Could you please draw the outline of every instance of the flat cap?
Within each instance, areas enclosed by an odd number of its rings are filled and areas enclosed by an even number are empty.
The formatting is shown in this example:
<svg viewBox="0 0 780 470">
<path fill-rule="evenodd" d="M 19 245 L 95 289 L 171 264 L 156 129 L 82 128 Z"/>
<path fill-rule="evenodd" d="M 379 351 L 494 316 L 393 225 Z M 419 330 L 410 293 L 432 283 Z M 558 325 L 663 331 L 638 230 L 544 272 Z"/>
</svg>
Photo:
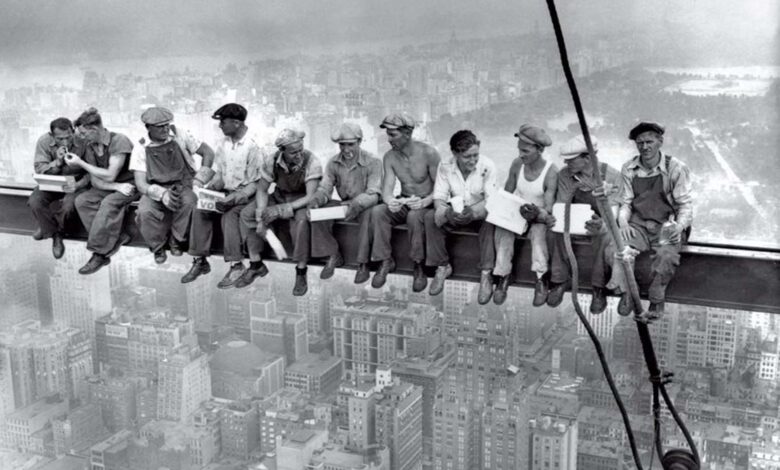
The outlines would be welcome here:
<svg viewBox="0 0 780 470">
<path fill-rule="evenodd" d="M 355 142 L 362 139 L 363 135 L 361 127 L 357 124 L 348 122 L 344 122 L 336 129 L 331 134 L 331 141 L 338 143 L 348 143 Z"/>
<path fill-rule="evenodd" d="M 564 143 L 560 148 L 560 155 L 565 160 L 570 160 L 584 153 L 587 155 L 588 151 L 583 135 L 579 135 Z M 597 140 L 594 136 L 590 136 L 591 142 L 594 152 L 598 152 L 598 144 Z"/>
<path fill-rule="evenodd" d="M 247 112 L 246 108 L 239 104 L 233 103 L 229 103 L 222 106 L 216 110 L 212 116 L 213 119 L 235 119 L 241 121 L 245 121 L 247 116 Z"/>
<path fill-rule="evenodd" d="M 531 144 L 546 147 L 552 145 L 552 142 L 550 138 L 542 128 L 528 124 L 524 124 L 520 126 L 519 131 L 513 135 L 522 141 Z"/>
<path fill-rule="evenodd" d="M 141 121 L 145 124 L 155 126 L 162 125 L 173 121 L 173 113 L 166 108 L 160 107 L 150 107 L 141 114 Z"/>
<path fill-rule="evenodd" d="M 305 132 L 287 128 L 285 128 L 280 132 L 275 141 L 275 145 L 278 147 L 284 147 L 291 144 L 302 140 L 306 136 Z"/>
<path fill-rule="evenodd" d="M 403 113 L 394 113 L 385 117 L 379 127 L 386 129 L 396 129 L 404 127 L 414 128 L 416 124 L 414 119 L 407 114 Z"/>
<path fill-rule="evenodd" d="M 641 134 L 645 132 L 651 131 L 656 133 L 660 135 L 663 135 L 665 131 L 665 128 L 659 124 L 654 122 L 639 122 L 629 133 L 629 139 L 634 140 Z"/>
</svg>

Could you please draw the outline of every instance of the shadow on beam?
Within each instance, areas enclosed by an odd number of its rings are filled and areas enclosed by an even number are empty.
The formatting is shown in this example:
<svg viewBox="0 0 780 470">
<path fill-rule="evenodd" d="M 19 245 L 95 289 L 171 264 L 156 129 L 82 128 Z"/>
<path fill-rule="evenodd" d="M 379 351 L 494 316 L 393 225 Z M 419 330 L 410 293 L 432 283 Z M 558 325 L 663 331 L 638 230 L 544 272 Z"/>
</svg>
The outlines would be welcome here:
<svg viewBox="0 0 780 470">
<path fill-rule="evenodd" d="M 691 244 L 684 248 L 681 264 L 666 296 L 669 302 L 753 311 L 780 313 L 780 250 L 774 250 L 719 246 L 703 244 Z M 30 190 L 29 186 L 0 187 L 0 232 L 30 236 L 37 227 L 26 203 Z M 448 248 L 452 255 L 453 279 L 479 282 L 479 249 L 476 233 L 456 232 L 450 238 Z M 530 246 L 524 238 L 516 241 L 516 256 L 513 277 L 515 286 L 533 287 L 536 277 L 530 270 L 531 259 Z M 355 268 L 357 227 L 354 223 L 343 222 L 336 224 L 334 232 L 340 244 L 348 268 Z M 580 266 L 580 289 L 590 291 L 590 273 L 592 258 L 589 245 L 574 241 L 573 246 Z M 405 228 L 399 227 L 393 231 L 393 251 L 398 254 L 410 252 Z M 134 210 L 128 218 L 128 231 L 133 234 L 132 246 L 146 247 L 135 226 Z M 397 273 L 412 274 L 412 261 L 403 255 L 396 255 Z M 215 224 L 214 255 L 220 254 L 222 244 L 219 224 Z M 637 259 L 638 272 L 648 272 L 650 257 L 643 255 Z M 69 239 L 84 240 L 86 235 L 80 226 L 68 235 Z M 639 276 L 638 281 L 644 294 L 650 280 Z M 289 238 L 280 233 L 283 242 L 289 247 Z M 274 259 L 270 251 L 264 254 L 265 259 Z M 322 260 L 314 260 L 311 264 L 321 264 Z"/>
</svg>

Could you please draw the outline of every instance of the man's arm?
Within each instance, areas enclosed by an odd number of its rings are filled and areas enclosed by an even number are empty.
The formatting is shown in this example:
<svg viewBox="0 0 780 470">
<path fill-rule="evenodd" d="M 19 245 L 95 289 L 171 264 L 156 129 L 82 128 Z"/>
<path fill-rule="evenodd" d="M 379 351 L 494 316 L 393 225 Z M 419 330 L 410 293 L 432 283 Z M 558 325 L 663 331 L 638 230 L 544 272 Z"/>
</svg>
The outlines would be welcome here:
<svg viewBox="0 0 780 470">
<path fill-rule="evenodd" d="M 367 179 L 366 188 L 364 192 L 355 197 L 360 207 L 364 209 L 376 205 L 381 198 L 382 182 L 382 162 L 378 159 L 372 156 L 368 159 L 369 163 L 369 174 Z"/>
<path fill-rule="evenodd" d="M 511 164 L 508 176 L 503 189 L 507 192 L 512 193 L 514 192 L 517 186 L 517 180 L 519 172 L 522 162 L 518 157 Z"/>
<path fill-rule="evenodd" d="M 305 182 L 306 195 L 289 203 L 293 211 L 306 206 L 314 195 L 317 190 L 319 183 L 320 179 L 312 179 Z"/>
<path fill-rule="evenodd" d="M 439 165 L 434 180 L 434 188 L 431 196 L 433 200 L 434 208 L 440 211 L 446 209 L 448 206 L 447 201 L 449 200 L 451 191 L 451 185 L 445 173 L 446 169 L 446 165 Z"/>
<path fill-rule="evenodd" d="M 114 182 L 120 171 L 125 161 L 129 154 L 129 152 L 127 153 L 112 154 L 109 158 L 108 168 L 101 168 L 86 162 L 82 159 L 74 154 L 69 154 L 68 159 L 68 163 L 80 166 L 92 176 L 106 181 L 107 182 Z"/>
<path fill-rule="evenodd" d="M 381 198 L 384 203 L 390 205 L 395 199 L 393 192 L 395 187 L 396 175 L 394 170 L 392 161 L 394 158 L 389 151 L 384 155 L 383 160 L 384 175 L 383 178 Z"/>
<path fill-rule="evenodd" d="M 205 143 L 201 143 L 201 144 L 195 153 L 201 155 L 202 159 L 201 165 L 210 168 L 212 167 L 215 157 L 215 153 L 209 145 Z"/>
<path fill-rule="evenodd" d="M 543 197 L 544 201 L 544 207 L 539 209 L 543 209 L 549 213 L 552 213 L 552 208 L 555 202 L 558 185 L 558 169 L 554 164 L 550 166 L 547 172 L 543 183 L 544 189 Z"/>
<path fill-rule="evenodd" d="M 268 205 L 268 190 L 270 186 L 270 182 L 264 178 L 262 178 L 257 182 L 256 201 L 256 206 L 255 217 L 257 222 L 260 223 L 261 221 L 261 215 Z"/>
<path fill-rule="evenodd" d="M 632 213 L 631 206 L 634 198 L 634 194 L 632 185 L 633 173 L 628 167 L 628 165 L 624 165 L 621 170 L 622 193 L 619 200 L 620 204 L 618 215 L 618 224 L 622 227 L 627 227 Z"/>
<path fill-rule="evenodd" d="M 693 218 L 693 200 L 691 174 L 689 167 L 682 162 L 678 161 L 674 172 L 670 172 L 670 179 L 671 179 L 673 202 L 678 206 L 677 215 L 677 223 L 681 231 L 690 226 Z"/>
<path fill-rule="evenodd" d="M 433 147 L 429 147 L 427 154 L 427 165 L 429 177 L 435 184 L 441 160 L 439 153 Z M 422 208 L 429 206 L 433 201 L 433 190 L 431 194 L 421 199 L 421 204 L 420 204 Z"/>
<path fill-rule="evenodd" d="M 335 165 L 332 158 L 326 165 L 324 170 L 322 179 L 319 182 L 315 193 L 312 198 L 312 201 L 316 202 L 317 205 L 321 205 L 326 204 L 331 197 L 337 176 L 336 177 Z"/>
<path fill-rule="evenodd" d="M 58 175 L 62 173 L 62 167 L 64 163 L 62 159 L 56 157 L 52 158 L 49 152 L 49 146 L 44 137 L 41 137 L 36 144 L 34 159 L 34 172 L 37 174 L 43 174 Z"/>
</svg>

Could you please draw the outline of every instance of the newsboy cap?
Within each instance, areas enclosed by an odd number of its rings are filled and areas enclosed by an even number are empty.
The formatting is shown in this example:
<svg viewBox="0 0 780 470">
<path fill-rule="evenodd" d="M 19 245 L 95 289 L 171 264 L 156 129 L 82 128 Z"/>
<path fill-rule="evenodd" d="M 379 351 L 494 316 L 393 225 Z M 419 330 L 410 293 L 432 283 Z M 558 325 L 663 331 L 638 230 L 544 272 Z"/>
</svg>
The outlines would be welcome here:
<svg viewBox="0 0 780 470">
<path fill-rule="evenodd" d="M 221 120 L 224 119 L 235 119 L 241 121 L 245 121 L 247 116 L 247 112 L 246 108 L 239 104 L 233 103 L 229 103 L 222 106 L 216 110 L 212 116 L 213 119 Z"/>
<path fill-rule="evenodd" d="M 538 145 L 544 147 L 552 145 L 552 142 L 550 138 L 542 128 L 528 124 L 524 124 L 520 126 L 519 131 L 513 135 L 522 141 L 523 141 L 529 144 Z"/>
<path fill-rule="evenodd" d="M 305 132 L 287 128 L 284 128 L 279 134 L 275 140 L 275 145 L 278 147 L 284 147 L 291 144 L 302 140 L 306 136 Z"/>
<path fill-rule="evenodd" d="M 629 133 L 629 140 L 635 140 L 641 134 L 645 132 L 651 131 L 656 133 L 659 135 L 663 135 L 665 131 L 665 128 L 659 124 L 654 122 L 639 122 Z"/>
<path fill-rule="evenodd" d="M 415 121 L 412 117 L 407 114 L 403 113 L 394 113 L 385 117 L 379 127 L 386 129 L 396 129 L 405 127 L 410 128 L 415 128 Z"/>
<path fill-rule="evenodd" d="M 331 134 L 331 141 L 338 143 L 348 143 L 355 142 L 362 139 L 363 135 L 361 127 L 357 124 L 348 122 L 344 122 L 336 129 Z"/>
<path fill-rule="evenodd" d="M 141 121 L 147 125 L 157 126 L 169 123 L 173 121 L 173 113 L 165 107 L 150 107 L 141 114 Z"/>
<path fill-rule="evenodd" d="M 588 152 L 587 146 L 582 135 L 578 135 L 564 143 L 560 148 L 560 155 L 565 160 L 570 160 L 582 154 L 587 154 Z M 591 142 L 594 152 L 598 152 L 598 144 L 597 140 L 594 136 L 590 136 Z"/>
</svg>

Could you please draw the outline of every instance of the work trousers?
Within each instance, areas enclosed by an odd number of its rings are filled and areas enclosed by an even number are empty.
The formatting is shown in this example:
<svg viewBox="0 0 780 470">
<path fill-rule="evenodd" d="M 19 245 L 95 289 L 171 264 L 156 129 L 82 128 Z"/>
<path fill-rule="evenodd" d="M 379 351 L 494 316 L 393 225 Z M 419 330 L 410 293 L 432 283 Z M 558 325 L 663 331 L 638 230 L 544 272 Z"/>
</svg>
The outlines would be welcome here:
<svg viewBox="0 0 780 470">
<path fill-rule="evenodd" d="M 586 236 L 572 235 L 572 242 L 577 239 L 589 239 L 592 247 L 592 258 L 591 283 L 593 287 L 605 288 L 607 281 L 612 258 L 605 252 L 609 241 L 609 234 L 603 226 L 597 234 Z M 548 241 L 550 252 L 550 281 L 555 284 L 566 283 L 571 280 L 571 265 L 566 251 L 563 234 L 554 232 L 548 231 Z"/>
<path fill-rule="evenodd" d="M 77 195 L 84 190 L 73 193 L 67 193 L 43 191 L 36 187 L 33 191 L 28 200 L 28 205 L 41 230 L 42 238 L 50 238 L 55 234 L 64 232 L 67 221 L 76 214 L 75 200 Z"/>
<path fill-rule="evenodd" d="M 549 252 L 547 242 L 547 228 L 546 224 L 540 223 L 533 223 L 528 230 L 527 236 L 531 244 L 532 264 L 530 269 L 540 277 L 548 271 L 549 261 Z M 512 271 L 512 264 L 514 253 L 515 239 L 518 237 L 515 233 L 500 227 L 495 227 L 495 238 L 496 260 L 495 267 L 493 271 L 494 275 L 501 276 L 509 275 Z"/>
<path fill-rule="evenodd" d="M 284 231 L 289 232 L 293 248 L 292 260 L 298 262 L 308 262 L 310 256 L 311 236 L 311 225 L 308 219 L 307 210 L 305 207 L 294 211 L 293 219 L 278 219 L 271 223 L 268 228 L 278 236 Z M 247 248 L 251 259 L 263 252 L 264 239 L 256 233 L 257 222 L 255 217 L 256 207 L 256 201 L 252 200 L 241 212 L 240 217 L 242 225 L 247 232 Z"/>
<path fill-rule="evenodd" d="M 311 254 L 312 258 L 328 257 L 339 253 L 339 246 L 333 234 L 334 220 L 311 222 Z M 356 261 L 360 264 L 364 264 L 369 262 L 372 232 L 371 221 L 371 208 L 366 208 L 360 213 L 355 221 L 358 223 L 358 236 L 357 240 L 358 246 Z M 341 204 L 339 201 L 329 201 L 325 207 L 337 206 Z"/>
<path fill-rule="evenodd" d="M 444 266 L 449 264 L 449 255 L 446 245 L 447 235 L 456 230 L 460 230 L 478 233 L 478 239 L 480 250 L 480 261 L 478 266 L 480 270 L 492 270 L 495 263 L 494 226 L 482 220 L 473 221 L 467 224 L 457 225 L 449 222 L 440 227 L 435 224 L 435 210 L 431 210 L 424 215 L 426 250 L 426 266 Z"/>
<path fill-rule="evenodd" d="M 182 191 L 180 208 L 174 212 L 165 207 L 162 202 L 153 200 L 147 196 L 143 196 L 140 201 L 136 216 L 136 220 L 141 234 L 152 252 L 155 252 L 164 248 L 168 240 L 169 234 L 178 242 L 184 242 L 188 240 L 191 221 L 191 215 L 197 203 L 197 198 L 191 188 L 184 187 Z"/>
<path fill-rule="evenodd" d="M 380 204 L 371 208 L 371 222 L 373 226 L 373 233 L 371 255 L 371 261 L 383 261 L 392 257 L 391 235 L 393 226 L 406 223 L 408 232 L 410 248 L 409 256 L 415 263 L 423 263 L 425 259 L 425 215 L 429 212 L 433 212 L 432 208 L 412 210 L 405 206 L 395 213 L 391 212 L 386 204 Z"/>
<path fill-rule="evenodd" d="M 223 255 L 226 262 L 233 263 L 242 261 L 244 257 L 242 249 L 244 243 L 247 239 L 247 230 L 240 221 L 241 212 L 248 204 L 239 204 L 232 207 L 222 214 L 217 212 L 196 209 L 192 211 L 188 254 L 194 257 L 209 257 L 211 250 L 213 235 L 213 225 L 216 220 L 220 220 L 221 224 L 223 240 Z"/>
<path fill-rule="evenodd" d="M 82 222 L 88 233 L 87 250 L 100 255 L 106 255 L 116 247 L 124 225 L 124 219 L 129 205 L 140 198 L 140 194 L 134 192 L 132 196 L 127 196 L 117 191 L 108 191 L 95 188 L 90 188 L 76 196 L 75 203 L 76 209 Z"/>
</svg>

